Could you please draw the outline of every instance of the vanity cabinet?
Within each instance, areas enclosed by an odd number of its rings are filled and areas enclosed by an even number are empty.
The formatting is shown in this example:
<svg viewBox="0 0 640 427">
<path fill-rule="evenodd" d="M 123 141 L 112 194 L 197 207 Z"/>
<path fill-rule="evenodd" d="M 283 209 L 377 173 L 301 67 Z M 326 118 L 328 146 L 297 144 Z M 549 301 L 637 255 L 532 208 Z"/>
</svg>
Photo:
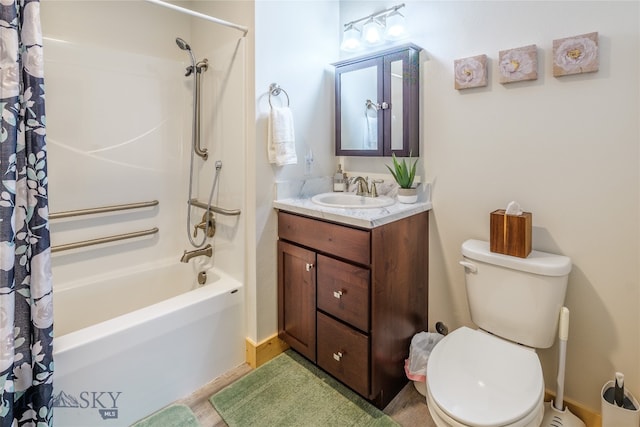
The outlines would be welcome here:
<svg viewBox="0 0 640 427">
<path fill-rule="evenodd" d="M 336 156 L 390 156 L 394 154 L 400 157 L 419 157 L 419 53 L 421 48 L 413 44 L 406 44 L 370 55 L 349 59 L 335 63 L 335 122 Z"/>
<path fill-rule="evenodd" d="M 411 339 L 416 333 L 427 329 L 428 287 L 428 213 L 424 212 L 371 229 L 364 229 L 330 222 L 283 211 L 278 212 L 278 335 L 294 349 L 380 408 L 386 406 L 407 382 L 404 370 L 404 361 L 408 356 Z"/>
</svg>

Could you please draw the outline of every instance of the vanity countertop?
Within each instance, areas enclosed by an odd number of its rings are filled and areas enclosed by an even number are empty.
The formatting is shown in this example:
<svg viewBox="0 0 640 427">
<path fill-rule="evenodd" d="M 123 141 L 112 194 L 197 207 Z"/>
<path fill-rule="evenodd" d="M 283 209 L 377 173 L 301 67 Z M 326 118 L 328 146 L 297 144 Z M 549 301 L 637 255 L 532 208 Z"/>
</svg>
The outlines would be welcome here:
<svg viewBox="0 0 640 427">
<path fill-rule="evenodd" d="M 419 213 L 430 210 L 432 206 L 431 202 L 418 202 L 411 204 L 405 204 L 397 201 L 392 205 L 379 208 L 340 208 L 321 206 L 314 203 L 309 196 L 299 198 L 289 198 L 274 200 L 273 204 L 275 208 L 285 211 L 349 225 L 370 229 Z"/>
</svg>

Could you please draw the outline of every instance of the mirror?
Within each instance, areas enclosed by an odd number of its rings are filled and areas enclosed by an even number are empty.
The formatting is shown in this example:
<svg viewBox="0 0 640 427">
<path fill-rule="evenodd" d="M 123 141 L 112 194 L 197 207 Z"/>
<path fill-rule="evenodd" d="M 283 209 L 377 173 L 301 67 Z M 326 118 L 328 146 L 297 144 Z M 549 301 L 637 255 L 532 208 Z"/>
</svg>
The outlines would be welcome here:
<svg viewBox="0 0 640 427">
<path fill-rule="evenodd" d="M 377 99 L 376 68 L 372 66 L 341 74 L 342 95 L 340 108 L 342 112 L 341 140 L 343 149 L 348 150 L 369 150 L 376 149 L 378 145 L 378 111 L 371 100 Z"/>
<path fill-rule="evenodd" d="M 418 57 L 420 48 L 412 44 L 408 44 L 363 57 L 355 58 L 336 63 L 336 98 L 335 117 L 336 131 L 336 156 L 390 156 L 394 154 L 405 157 L 419 155 L 419 113 L 418 109 L 419 85 L 419 64 Z"/>
</svg>

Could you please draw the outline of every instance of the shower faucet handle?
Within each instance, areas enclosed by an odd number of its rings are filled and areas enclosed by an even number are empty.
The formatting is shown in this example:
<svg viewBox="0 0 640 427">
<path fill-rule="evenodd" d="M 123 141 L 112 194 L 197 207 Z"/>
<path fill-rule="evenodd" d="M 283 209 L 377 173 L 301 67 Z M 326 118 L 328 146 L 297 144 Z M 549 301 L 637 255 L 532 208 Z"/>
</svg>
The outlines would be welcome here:
<svg viewBox="0 0 640 427">
<path fill-rule="evenodd" d="M 202 221 L 194 226 L 194 230 L 193 237 L 197 237 L 198 229 L 202 229 L 202 230 L 207 232 L 207 237 L 214 237 L 216 229 L 215 217 L 212 211 L 206 211 L 202 218 Z"/>
<path fill-rule="evenodd" d="M 194 238 L 197 237 L 198 231 L 198 229 L 206 230 L 206 221 L 204 221 L 200 223 L 195 225 L 194 228 L 193 236 Z"/>
</svg>

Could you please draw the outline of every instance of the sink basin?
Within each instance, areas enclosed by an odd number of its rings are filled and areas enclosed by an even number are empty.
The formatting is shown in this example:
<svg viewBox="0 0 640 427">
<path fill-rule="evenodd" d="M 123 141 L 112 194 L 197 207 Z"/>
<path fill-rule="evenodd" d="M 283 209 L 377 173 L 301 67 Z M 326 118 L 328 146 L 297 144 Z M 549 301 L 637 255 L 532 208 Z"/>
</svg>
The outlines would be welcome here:
<svg viewBox="0 0 640 427">
<path fill-rule="evenodd" d="M 316 195 L 311 198 L 312 202 L 322 206 L 338 208 L 355 208 L 359 209 L 366 208 L 377 208 L 389 206 L 395 203 L 395 200 L 387 196 L 371 197 L 359 196 L 352 193 L 329 192 Z"/>
</svg>

